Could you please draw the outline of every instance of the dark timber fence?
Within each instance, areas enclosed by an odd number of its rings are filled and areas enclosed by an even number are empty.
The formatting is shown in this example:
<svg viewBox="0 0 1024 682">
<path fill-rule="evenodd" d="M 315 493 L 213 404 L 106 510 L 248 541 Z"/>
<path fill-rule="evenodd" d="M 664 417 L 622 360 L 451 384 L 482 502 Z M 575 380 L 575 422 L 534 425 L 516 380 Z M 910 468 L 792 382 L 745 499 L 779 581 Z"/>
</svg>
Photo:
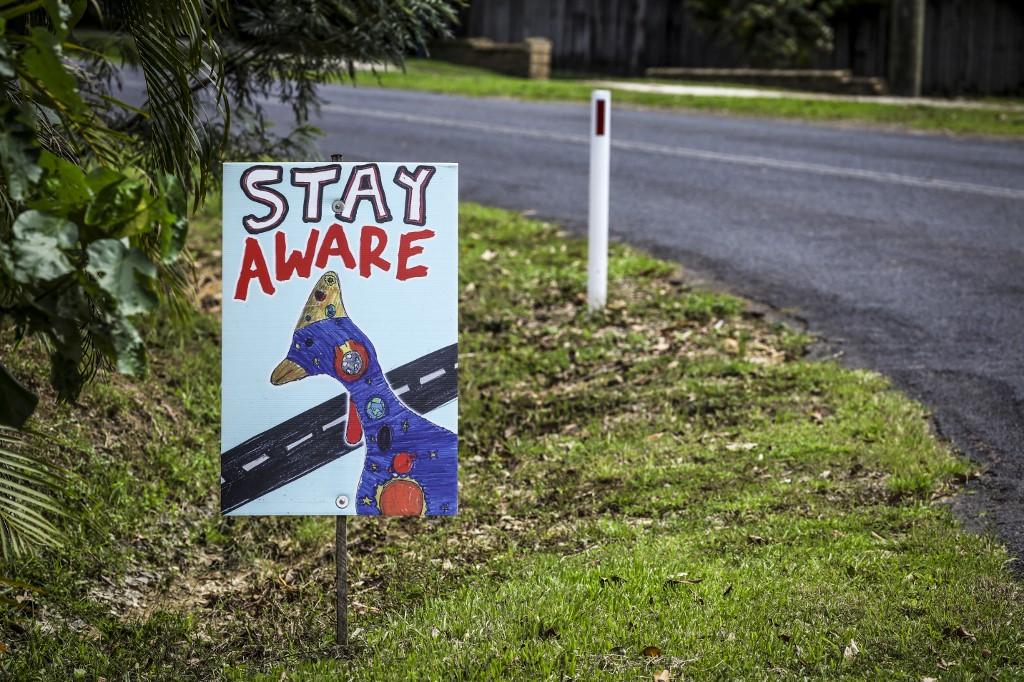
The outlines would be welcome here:
<svg viewBox="0 0 1024 682">
<path fill-rule="evenodd" d="M 717 44 L 704 35 L 687 14 L 684 0 L 473 0 L 464 17 L 463 34 L 486 37 L 501 42 L 517 42 L 536 35 L 553 41 L 552 62 L 558 70 L 642 75 L 644 68 L 655 66 L 713 67 L 760 66 L 728 46 Z M 927 0 L 923 83 L 926 94 L 1024 94 L 1024 0 Z M 819 68 L 845 68 L 860 76 L 888 77 L 891 17 L 887 1 L 857 4 L 835 18 L 835 49 L 808 66 Z"/>
</svg>

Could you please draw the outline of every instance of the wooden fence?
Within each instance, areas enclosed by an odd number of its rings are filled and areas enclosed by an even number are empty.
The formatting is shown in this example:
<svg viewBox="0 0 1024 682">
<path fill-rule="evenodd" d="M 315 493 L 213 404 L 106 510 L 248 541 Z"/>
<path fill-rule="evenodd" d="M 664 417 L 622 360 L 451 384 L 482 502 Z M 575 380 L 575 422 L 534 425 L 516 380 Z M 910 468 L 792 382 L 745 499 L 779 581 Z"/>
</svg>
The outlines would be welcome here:
<svg viewBox="0 0 1024 682">
<path fill-rule="evenodd" d="M 500 42 L 517 42 L 529 36 L 547 37 L 553 42 L 552 62 L 558 70 L 620 74 L 639 74 L 649 66 L 721 67 L 755 66 L 735 49 L 709 41 L 689 17 L 683 0 L 474 0 L 464 15 L 463 34 L 487 37 Z M 1024 0 L 927 0 L 924 72 L 924 91 L 929 94 L 1024 94 Z M 886 3 L 867 3 L 851 8 L 835 20 L 835 49 L 812 65 L 817 68 L 848 68 L 856 75 L 888 77 L 889 13 Z"/>
</svg>

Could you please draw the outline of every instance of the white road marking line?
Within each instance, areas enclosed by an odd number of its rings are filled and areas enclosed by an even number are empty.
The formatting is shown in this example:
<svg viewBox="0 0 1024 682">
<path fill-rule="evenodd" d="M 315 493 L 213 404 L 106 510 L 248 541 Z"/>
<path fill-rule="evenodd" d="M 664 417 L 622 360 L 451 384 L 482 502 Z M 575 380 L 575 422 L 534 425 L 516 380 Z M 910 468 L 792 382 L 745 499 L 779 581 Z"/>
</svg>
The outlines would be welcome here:
<svg viewBox="0 0 1024 682">
<path fill-rule="evenodd" d="M 393 390 L 394 396 L 399 396 L 409 391 L 410 389 L 409 385 L 407 384 L 399 388 Z"/>
<path fill-rule="evenodd" d="M 965 182 L 922 177 L 889 172 L 850 168 L 756 156 L 717 152 L 686 147 L 673 147 L 618 139 L 611 142 L 612 146 L 623 150 L 736 164 L 761 168 L 770 168 L 828 176 L 843 177 L 931 189 L 935 189 L 1013 199 L 1024 200 L 1024 190 Z M 573 144 L 589 144 L 589 137 L 470 121 L 447 119 L 375 109 L 365 109 L 335 105 L 324 105 L 322 109 L 333 112 L 413 123 L 555 141 Z"/>
<path fill-rule="evenodd" d="M 265 454 L 243 465 L 242 467 L 246 472 L 250 471 L 257 466 L 262 463 L 268 460 L 270 458 Z"/>
<path fill-rule="evenodd" d="M 305 442 L 309 440 L 313 437 L 313 433 L 309 433 L 301 438 L 286 446 L 286 450 L 290 451 Z"/>
<path fill-rule="evenodd" d="M 331 428 L 343 422 L 346 418 L 345 416 L 341 416 L 336 419 L 321 426 L 322 431 L 326 431 Z"/>
<path fill-rule="evenodd" d="M 442 376 L 446 373 L 446 369 L 442 368 L 421 377 L 420 376 L 419 383 L 422 385 Z"/>
</svg>

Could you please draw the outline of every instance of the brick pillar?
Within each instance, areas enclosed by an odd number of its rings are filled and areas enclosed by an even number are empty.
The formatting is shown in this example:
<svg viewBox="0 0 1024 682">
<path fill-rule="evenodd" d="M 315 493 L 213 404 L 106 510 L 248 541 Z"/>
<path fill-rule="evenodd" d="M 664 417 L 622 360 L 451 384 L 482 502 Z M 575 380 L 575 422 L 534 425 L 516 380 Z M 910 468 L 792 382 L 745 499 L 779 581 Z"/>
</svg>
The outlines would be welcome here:
<svg viewBox="0 0 1024 682">
<path fill-rule="evenodd" d="M 549 39 L 534 37 L 524 39 L 529 53 L 529 63 L 527 77 L 531 79 L 548 79 L 550 75 L 550 70 L 552 43 Z"/>
</svg>

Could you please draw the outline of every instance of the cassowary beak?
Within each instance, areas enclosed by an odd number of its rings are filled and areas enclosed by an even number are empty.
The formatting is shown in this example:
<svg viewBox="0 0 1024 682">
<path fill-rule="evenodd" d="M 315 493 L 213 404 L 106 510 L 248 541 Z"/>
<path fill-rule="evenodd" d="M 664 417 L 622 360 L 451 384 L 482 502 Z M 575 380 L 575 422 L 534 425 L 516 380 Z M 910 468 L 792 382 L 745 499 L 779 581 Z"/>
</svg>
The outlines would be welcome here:
<svg viewBox="0 0 1024 682">
<path fill-rule="evenodd" d="M 271 383 L 274 385 L 281 385 L 286 383 L 304 378 L 308 376 L 306 371 L 300 366 L 294 362 L 288 359 L 283 359 L 273 371 L 271 377 Z"/>
</svg>

